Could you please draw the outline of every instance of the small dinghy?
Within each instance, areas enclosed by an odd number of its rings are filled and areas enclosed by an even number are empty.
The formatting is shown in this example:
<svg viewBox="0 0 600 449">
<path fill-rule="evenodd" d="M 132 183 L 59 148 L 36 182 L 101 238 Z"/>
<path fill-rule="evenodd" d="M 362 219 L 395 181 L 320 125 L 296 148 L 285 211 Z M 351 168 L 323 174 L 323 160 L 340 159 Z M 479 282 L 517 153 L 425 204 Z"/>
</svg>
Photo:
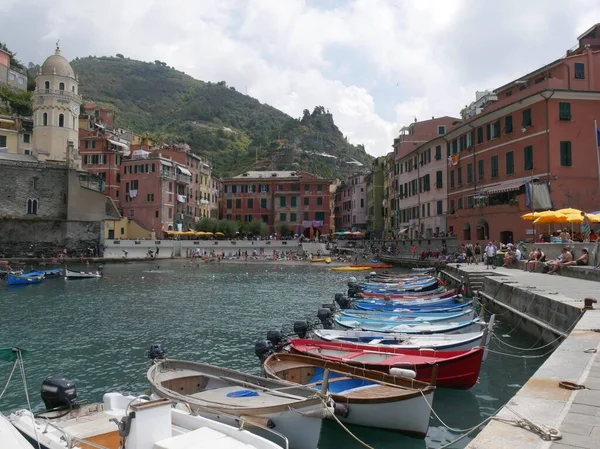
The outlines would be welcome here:
<svg viewBox="0 0 600 449">
<path fill-rule="evenodd" d="M 323 419 L 334 411 L 328 405 L 328 398 L 307 387 L 299 386 L 291 386 L 286 382 L 279 380 L 271 380 L 233 370 L 196 362 L 166 359 L 156 360 L 147 373 L 147 377 L 154 395 L 187 405 L 195 413 L 231 425 L 236 425 L 236 417 L 242 417 L 248 421 L 255 422 L 271 428 L 287 437 L 291 447 L 298 449 L 315 449 L 318 444 Z M 257 431 L 262 437 L 271 438 L 258 429 Z"/>
<path fill-rule="evenodd" d="M 65 279 L 83 279 L 98 278 L 102 278 L 102 272 L 98 270 L 96 271 L 78 271 L 67 269 L 65 269 Z"/>
<path fill-rule="evenodd" d="M 27 274 L 17 275 L 8 274 L 7 281 L 8 285 L 26 285 L 40 283 L 44 281 L 44 275 L 36 275 L 32 276 Z"/>
<path fill-rule="evenodd" d="M 280 449 L 287 446 L 285 439 L 281 438 L 279 445 L 247 431 L 199 416 L 194 416 L 185 411 L 172 408 L 173 402 L 167 399 L 149 400 L 117 393 L 109 393 L 104 395 L 102 403 L 88 404 L 77 406 L 73 404 L 66 405 L 62 409 L 34 415 L 27 410 L 19 410 L 10 415 L 9 421 L 38 448 L 38 441 L 42 449 L 150 449 L 196 449 L 200 448 L 223 449 Z"/>
<path fill-rule="evenodd" d="M 480 331 L 456 334 L 447 333 L 426 335 L 416 334 L 388 333 L 354 330 L 339 330 L 315 329 L 310 332 L 313 337 L 324 341 L 353 343 L 374 346 L 385 346 L 416 350 L 423 349 L 433 349 L 437 351 L 460 351 L 469 350 L 481 346 L 487 347 L 491 338 L 494 324 L 494 315 L 492 315 L 485 329 Z"/>
<path fill-rule="evenodd" d="M 338 407 L 344 408 L 338 419 L 345 423 L 391 430 L 424 437 L 428 430 L 435 386 L 406 377 L 394 376 L 322 359 L 295 354 L 276 353 L 269 356 L 264 363 L 264 371 L 268 377 L 308 386 L 320 391 L 328 391 Z M 414 372 L 407 371 L 404 373 L 413 376 Z"/>
<path fill-rule="evenodd" d="M 354 318 L 358 319 L 363 323 L 388 323 L 392 322 L 403 323 L 424 323 L 426 322 L 440 324 L 450 322 L 469 320 L 476 318 L 477 314 L 473 309 L 469 309 L 452 312 L 428 312 L 394 311 L 365 311 L 349 309 L 338 313 L 343 317 Z"/>
<path fill-rule="evenodd" d="M 349 329 L 391 333 L 425 334 L 448 333 L 462 333 L 480 330 L 480 322 L 479 318 L 466 321 L 438 323 L 422 322 L 387 322 L 363 320 L 359 318 L 334 316 L 333 321 L 340 329 Z"/>
<path fill-rule="evenodd" d="M 438 364 L 437 382 L 438 386 L 464 389 L 468 389 L 477 383 L 484 355 L 485 348 L 479 347 L 466 351 L 437 351 L 429 349 L 413 350 L 346 343 L 299 339 L 292 339 L 289 344 L 289 350 L 296 353 L 344 363 L 393 374 L 395 368 L 408 369 L 416 372 L 416 379 L 427 382 L 431 382 L 433 374 L 433 366 Z"/>
<path fill-rule="evenodd" d="M 0 414 L 0 440 L 2 449 L 33 449 L 33 447 L 19 432 L 7 419 L 4 415 Z"/>
</svg>

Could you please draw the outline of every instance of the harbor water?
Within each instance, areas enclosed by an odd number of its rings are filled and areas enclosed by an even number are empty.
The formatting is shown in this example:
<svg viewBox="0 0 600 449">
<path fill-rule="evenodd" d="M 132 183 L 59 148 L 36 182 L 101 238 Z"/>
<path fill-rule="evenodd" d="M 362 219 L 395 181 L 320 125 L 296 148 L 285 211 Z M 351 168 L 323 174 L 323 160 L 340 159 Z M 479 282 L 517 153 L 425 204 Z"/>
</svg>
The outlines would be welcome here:
<svg viewBox="0 0 600 449">
<path fill-rule="evenodd" d="M 305 318 L 313 319 L 322 303 L 333 302 L 334 293 L 345 291 L 348 274 L 332 272 L 325 266 L 243 263 L 203 264 L 193 266 L 182 260 L 154 262 L 137 262 L 105 266 L 106 279 L 79 280 L 49 279 L 42 284 L 19 287 L 0 286 L 0 347 L 19 347 L 29 350 L 24 359 L 30 398 L 34 409 L 42 410 L 39 388 L 44 377 L 60 374 L 76 382 L 80 398 L 98 402 L 106 391 L 141 393 L 147 390 L 145 374 L 149 364 L 146 353 L 150 344 L 160 342 L 166 347 L 169 357 L 205 362 L 260 374 L 260 367 L 253 350 L 255 341 L 264 339 L 266 332 Z M 424 440 L 376 429 L 350 427 L 356 436 L 377 449 L 414 449 L 437 448 L 457 438 L 461 432 L 478 424 L 508 401 L 544 361 L 544 357 L 524 359 L 491 352 L 483 365 L 479 383 L 469 391 L 437 389 L 433 408 L 450 430 L 433 417 L 428 435 Z M 335 422 L 327 421 L 323 428 L 319 448 L 324 449 L 362 447 Z M 20 377 L 15 376 L 0 403 L 0 411 L 5 413 L 27 405 Z M 495 330 L 499 337 L 518 347 L 532 347 L 537 340 L 516 331 L 499 316 Z M 0 362 L 0 388 L 3 388 L 12 366 L 6 362 Z M 492 343 L 490 348 L 503 353 L 507 348 Z M 469 437 L 452 447 L 465 447 Z"/>
</svg>

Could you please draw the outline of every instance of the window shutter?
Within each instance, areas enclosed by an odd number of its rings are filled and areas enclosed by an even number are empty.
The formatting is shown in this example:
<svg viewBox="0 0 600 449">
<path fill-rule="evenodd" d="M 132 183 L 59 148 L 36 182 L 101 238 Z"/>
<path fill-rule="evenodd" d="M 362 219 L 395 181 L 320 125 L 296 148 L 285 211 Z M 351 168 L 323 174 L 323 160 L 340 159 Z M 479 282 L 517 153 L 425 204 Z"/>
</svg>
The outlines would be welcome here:
<svg viewBox="0 0 600 449">
<path fill-rule="evenodd" d="M 487 136 L 487 140 L 491 140 L 491 124 L 487 124 L 486 126 Z"/>
</svg>

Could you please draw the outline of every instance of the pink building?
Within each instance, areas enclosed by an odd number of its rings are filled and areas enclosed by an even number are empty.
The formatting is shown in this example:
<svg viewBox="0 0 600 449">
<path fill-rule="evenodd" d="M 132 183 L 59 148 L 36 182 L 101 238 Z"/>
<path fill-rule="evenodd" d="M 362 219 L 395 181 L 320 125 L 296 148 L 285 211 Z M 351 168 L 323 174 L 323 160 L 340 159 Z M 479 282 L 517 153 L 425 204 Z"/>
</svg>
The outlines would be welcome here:
<svg viewBox="0 0 600 449">
<path fill-rule="evenodd" d="M 398 200 L 399 207 L 396 214 L 398 228 L 395 235 L 406 234 L 410 239 L 423 237 L 428 238 L 437 237 L 446 233 L 447 194 L 446 177 L 447 172 L 446 143 L 445 139 L 441 136 L 418 146 L 404 156 L 397 159 L 399 166 Z"/>
<path fill-rule="evenodd" d="M 335 207 L 334 211 L 335 217 L 335 226 L 336 232 L 352 230 L 366 230 L 367 226 L 367 186 L 364 174 L 356 174 L 349 177 L 338 187 L 335 197 Z"/>
<path fill-rule="evenodd" d="M 443 215 L 446 209 L 445 202 L 445 174 L 440 180 L 438 172 L 443 170 L 446 158 L 444 157 L 446 144 L 444 138 L 445 134 L 461 120 L 456 118 L 446 116 L 439 118 L 413 123 L 402 128 L 399 135 L 394 141 L 394 162 L 392 179 L 390 185 L 390 211 L 392 215 L 391 225 L 393 234 L 397 236 L 402 233 L 408 233 L 411 238 L 419 236 L 438 234 L 445 230 L 445 221 Z M 442 187 L 435 187 L 441 182 Z M 440 213 L 440 204 L 442 200 Z"/>
</svg>

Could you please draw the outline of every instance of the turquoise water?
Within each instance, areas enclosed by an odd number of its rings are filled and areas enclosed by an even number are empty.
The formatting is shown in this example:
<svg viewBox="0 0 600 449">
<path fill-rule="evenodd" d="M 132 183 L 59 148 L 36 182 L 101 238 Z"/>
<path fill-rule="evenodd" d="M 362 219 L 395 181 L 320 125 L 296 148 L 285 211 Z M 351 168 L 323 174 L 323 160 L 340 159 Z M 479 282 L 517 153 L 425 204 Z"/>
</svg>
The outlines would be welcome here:
<svg viewBox="0 0 600 449">
<path fill-rule="evenodd" d="M 61 374 L 77 383 L 80 398 L 96 401 L 107 391 L 144 392 L 147 388 L 145 373 L 149 365 L 146 352 L 151 343 L 162 342 L 170 357 L 201 361 L 257 373 L 261 369 L 253 351 L 254 342 L 264 338 L 267 331 L 306 317 L 314 317 L 321 303 L 332 302 L 334 293 L 343 291 L 348 274 L 331 272 L 326 267 L 278 265 L 234 264 L 190 266 L 184 261 L 160 261 L 160 273 L 153 264 L 143 262 L 105 266 L 106 279 L 70 281 L 49 278 L 43 284 L 20 287 L 0 286 L 0 347 L 17 346 L 31 350 L 25 360 L 28 385 L 34 408 L 43 408 L 38 389 L 42 380 L 49 375 Z M 440 389 L 435 394 L 434 409 L 449 426 L 461 429 L 472 427 L 507 402 L 541 364 L 543 359 L 524 360 L 491 353 L 483 366 L 479 384 L 468 391 Z M 455 439 L 460 434 L 446 429 L 433 417 L 430 429 L 425 441 L 382 430 L 353 427 L 352 431 L 372 447 L 384 449 L 392 448 L 413 449 L 436 448 Z M 333 422 L 326 421 L 321 436 L 320 449 L 362 447 Z M 27 406 L 20 378 L 15 377 L 0 404 L 0 411 L 5 412 Z M 515 331 L 510 336 L 511 345 L 531 347 L 536 341 Z M 0 390 L 11 369 L 10 363 L 0 362 Z M 502 336 L 512 329 L 499 318 L 496 332 Z M 462 447 L 470 440 L 465 440 L 454 447 Z"/>
</svg>

